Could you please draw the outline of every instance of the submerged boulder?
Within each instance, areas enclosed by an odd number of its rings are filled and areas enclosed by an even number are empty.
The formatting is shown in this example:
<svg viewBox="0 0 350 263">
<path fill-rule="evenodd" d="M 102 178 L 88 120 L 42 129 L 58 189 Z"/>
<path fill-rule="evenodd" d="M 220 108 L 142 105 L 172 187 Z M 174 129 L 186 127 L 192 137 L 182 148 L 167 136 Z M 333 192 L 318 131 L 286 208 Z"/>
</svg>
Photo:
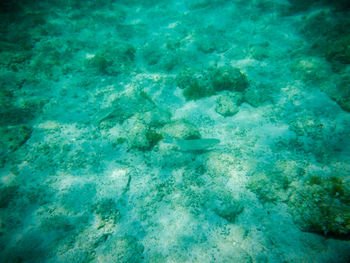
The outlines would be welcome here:
<svg viewBox="0 0 350 263">
<path fill-rule="evenodd" d="M 246 75 L 241 72 L 240 69 L 228 65 L 218 67 L 214 68 L 210 68 L 202 70 L 197 70 L 186 68 L 177 75 L 176 79 L 176 83 L 180 89 L 184 89 L 183 93 L 184 97 L 188 100 L 195 100 L 214 95 L 218 92 L 225 91 L 234 91 L 243 92 L 249 85 Z"/>
<path fill-rule="evenodd" d="M 185 68 L 177 75 L 176 79 L 176 83 L 179 88 L 184 89 L 183 93 L 184 97 L 188 100 L 196 100 L 213 95 L 214 93 L 208 79 L 208 75 L 206 71 L 201 70 L 197 70 L 190 68 Z"/>
<path fill-rule="evenodd" d="M 182 119 L 178 119 L 180 120 L 175 120 L 165 125 L 162 129 L 162 133 L 166 134 L 174 138 L 182 139 L 186 140 L 195 139 L 200 139 L 201 137 L 199 131 L 195 126 L 195 125 L 186 120 Z"/>
<path fill-rule="evenodd" d="M 236 201 L 232 201 L 230 202 L 218 202 L 216 208 L 215 206 L 214 212 L 219 216 L 227 220 L 228 222 L 233 223 L 234 223 L 236 218 L 243 210 L 243 206 L 239 203 Z"/>
<path fill-rule="evenodd" d="M 242 97 L 241 93 L 236 93 L 226 92 L 218 96 L 216 102 L 215 111 L 219 114 L 225 117 L 232 116 L 238 112 L 239 110 L 239 106 L 242 102 Z"/>
<path fill-rule="evenodd" d="M 245 90 L 248 86 L 248 81 L 246 75 L 241 72 L 240 69 L 227 65 L 226 65 L 211 70 L 210 73 L 212 86 L 215 91 L 221 91 L 225 90 L 234 91 L 239 91 L 241 92 Z"/>
<path fill-rule="evenodd" d="M 137 149 L 143 151 L 147 151 L 152 149 L 163 137 L 161 134 L 154 129 L 150 127 L 142 121 L 136 118 L 131 118 L 128 122 L 126 126 L 131 128 L 128 129 L 129 131 L 127 135 L 127 140 L 129 147 L 129 149 Z"/>
<path fill-rule="evenodd" d="M 244 209 L 243 205 L 240 201 L 235 199 L 228 191 L 222 190 L 224 191 L 218 192 L 213 192 L 211 197 L 210 195 L 210 202 L 207 204 L 209 209 L 211 210 L 217 215 L 222 218 L 226 220 L 230 223 L 234 223 L 238 215 L 242 213 Z"/>
<path fill-rule="evenodd" d="M 332 236 L 342 238 L 350 238 L 350 181 L 346 179 L 334 175 L 330 176 L 321 174 L 310 174 L 302 186 L 298 185 L 296 191 L 292 191 L 289 200 L 289 205 L 295 220 L 301 227 L 304 231 L 315 232 L 328 236 Z"/>
<path fill-rule="evenodd" d="M 134 90 L 128 93 L 122 94 L 111 102 L 111 105 L 107 108 L 103 109 L 97 116 L 97 121 L 98 125 L 102 126 L 111 127 L 117 124 L 121 124 L 125 121 L 133 116 L 138 113 L 142 113 L 157 109 L 156 106 L 149 96 L 143 91 Z"/>
</svg>

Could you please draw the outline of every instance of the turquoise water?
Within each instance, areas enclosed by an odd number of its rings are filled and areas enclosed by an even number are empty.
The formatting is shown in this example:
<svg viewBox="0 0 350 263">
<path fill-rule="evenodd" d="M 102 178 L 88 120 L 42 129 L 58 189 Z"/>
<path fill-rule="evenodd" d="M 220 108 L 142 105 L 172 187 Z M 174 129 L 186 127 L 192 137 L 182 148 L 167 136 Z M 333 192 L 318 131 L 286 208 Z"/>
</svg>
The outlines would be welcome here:
<svg viewBox="0 0 350 263">
<path fill-rule="evenodd" d="M 350 263 L 350 5 L 345 1 L 255 0 L 251 1 L 199 0 L 140 1 L 134 0 L 78 1 L 78 0 L 1 2 L 0 7 L 1 38 L 0 43 L 0 262 L 161 262 L 308 263 Z"/>
</svg>

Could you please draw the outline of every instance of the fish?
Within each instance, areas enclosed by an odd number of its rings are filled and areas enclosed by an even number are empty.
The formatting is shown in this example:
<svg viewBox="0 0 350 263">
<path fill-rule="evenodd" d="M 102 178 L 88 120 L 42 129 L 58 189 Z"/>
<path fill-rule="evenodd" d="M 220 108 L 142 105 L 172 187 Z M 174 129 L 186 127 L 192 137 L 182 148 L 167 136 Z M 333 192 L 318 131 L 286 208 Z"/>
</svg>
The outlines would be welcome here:
<svg viewBox="0 0 350 263">
<path fill-rule="evenodd" d="M 163 142 L 172 144 L 178 147 L 179 150 L 185 152 L 198 152 L 211 150 L 212 148 L 220 143 L 220 140 L 215 138 L 211 138 L 191 139 L 187 140 L 183 139 L 174 138 L 164 133 L 165 141 Z"/>
</svg>

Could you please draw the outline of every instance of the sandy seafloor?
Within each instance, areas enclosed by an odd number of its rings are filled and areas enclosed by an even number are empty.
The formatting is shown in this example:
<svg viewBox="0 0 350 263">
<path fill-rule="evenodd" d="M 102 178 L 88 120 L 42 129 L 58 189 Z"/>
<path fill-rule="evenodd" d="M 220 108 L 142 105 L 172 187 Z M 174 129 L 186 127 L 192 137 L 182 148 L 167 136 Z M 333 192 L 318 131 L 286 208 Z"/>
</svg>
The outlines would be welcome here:
<svg viewBox="0 0 350 263">
<path fill-rule="evenodd" d="M 200 0 L 136 1 L 22 1 L 1 3 L 0 78 L 1 89 L 0 140 L 0 262 L 240 262 L 273 263 L 350 262 L 350 21 L 349 4 L 337 1 L 258 0 L 248 1 Z"/>
</svg>

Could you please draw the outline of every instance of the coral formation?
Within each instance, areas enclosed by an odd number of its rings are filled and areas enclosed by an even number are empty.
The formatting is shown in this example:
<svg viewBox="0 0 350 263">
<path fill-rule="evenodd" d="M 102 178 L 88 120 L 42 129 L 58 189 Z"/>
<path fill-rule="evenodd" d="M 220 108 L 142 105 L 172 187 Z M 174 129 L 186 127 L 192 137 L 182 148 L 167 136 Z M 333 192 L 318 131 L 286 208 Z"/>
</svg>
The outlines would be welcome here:
<svg viewBox="0 0 350 263">
<path fill-rule="evenodd" d="M 183 93 L 184 97 L 188 100 L 195 100 L 206 97 L 214 94 L 214 92 L 211 87 L 206 71 L 196 71 L 195 69 L 185 68 L 176 76 L 176 82 L 179 88 L 184 89 Z"/>
<path fill-rule="evenodd" d="M 225 66 L 218 67 L 210 70 L 209 72 L 213 88 L 216 91 L 224 91 L 222 90 L 236 91 L 243 92 L 248 86 L 248 81 L 246 75 L 242 73 L 239 69 L 228 65 L 223 65 Z"/>
<path fill-rule="evenodd" d="M 188 140 L 193 139 L 199 139 L 201 136 L 197 128 L 193 124 L 188 121 L 183 119 L 178 119 L 180 120 L 175 120 L 168 123 L 162 128 L 162 133 L 168 134 L 170 136 L 176 138 Z"/>
<path fill-rule="evenodd" d="M 188 100 L 195 100 L 209 96 L 213 94 L 212 90 L 206 84 L 199 80 L 193 80 L 185 90 L 184 88 L 183 96 Z"/>
<path fill-rule="evenodd" d="M 123 94 L 112 101 L 110 107 L 107 108 L 101 111 L 98 115 L 97 121 L 99 125 L 108 126 L 113 126 L 118 123 L 121 124 L 128 119 L 133 116 L 137 113 L 146 112 L 156 108 L 153 101 L 142 92 L 138 92 L 136 89 L 129 94 Z"/>
<path fill-rule="evenodd" d="M 176 82 L 178 86 L 182 89 L 184 89 L 183 94 L 187 100 L 195 100 L 213 95 L 217 92 L 224 91 L 232 91 L 243 92 L 247 88 L 249 84 L 246 75 L 242 73 L 239 69 L 228 65 L 197 71 L 193 69 L 186 68 L 179 73 L 176 78 Z"/>
<path fill-rule="evenodd" d="M 242 102 L 242 96 L 240 93 L 236 93 L 226 92 L 224 93 L 219 95 L 216 101 L 215 111 L 219 114 L 225 117 L 232 116 L 238 112 L 239 111 L 239 107 Z"/>
<path fill-rule="evenodd" d="M 232 199 L 232 197 L 228 199 L 218 200 L 214 201 L 215 204 L 214 211 L 217 215 L 225 219 L 230 223 L 234 223 L 237 216 L 242 212 L 244 208 L 243 207 L 239 202 Z"/>
<path fill-rule="evenodd" d="M 339 177 L 335 175 L 333 176 L 312 174 L 308 176 L 304 186 L 296 185 L 299 191 L 292 191 L 289 203 L 293 209 L 292 211 L 297 221 L 305 231 L 319 232 L 327 236 L 328 235 L 340 237 L 345 236 L 349 236 L 350 232 L 350 197 L 348 180 Z"/>
</svg>

